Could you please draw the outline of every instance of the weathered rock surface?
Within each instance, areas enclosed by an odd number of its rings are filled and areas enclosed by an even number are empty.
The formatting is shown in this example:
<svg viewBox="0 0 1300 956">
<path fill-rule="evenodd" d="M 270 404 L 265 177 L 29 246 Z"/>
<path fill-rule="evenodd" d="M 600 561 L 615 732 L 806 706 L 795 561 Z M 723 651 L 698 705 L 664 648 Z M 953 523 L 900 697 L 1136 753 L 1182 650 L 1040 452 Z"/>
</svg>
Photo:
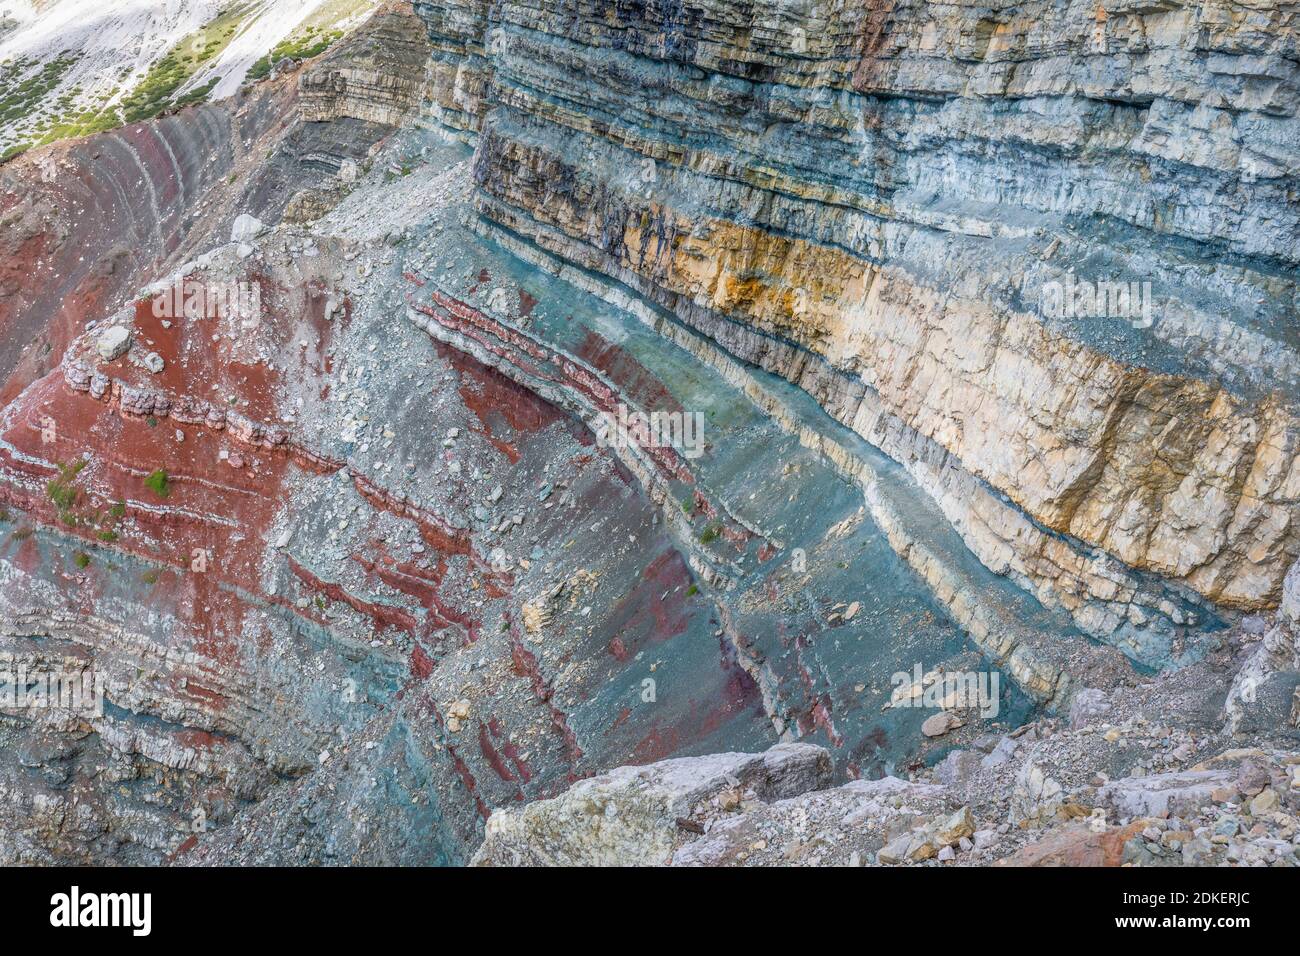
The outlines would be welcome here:
<svg viewBox="0 0 1300 956">
<path fill-rule="evenodd" d="M 823 788 L 830 782 L 832 765 L 826 750 L 806 744 L 782 744 L 762 754 L 724 754 L 701 758 L 680 758 L 640 768 L 628 766 L 579 783 L 559 797 L 533 804 L 519 811 L 501 810 L 489 817 L 484 844 L 474 856 L 474 865 L 654 865 L 668 863 L 683 834 L 700 825 L 692 820 L 697 809 L 726 790 L 739 791 L 748 799 L 769 802 Z"/>
<path fill-rule="evenodd" d="M 303 69 L 298 75 L 301 117 L 308 122 L 327 122 L 347 117 L 388 126 L 400 126 L 415 115 L 425 94 L 425 71 L 430 53 L 422 23 L 415 18 L 408 4 L 395 2 L 376 10 L 363 29 L 348 36 L 323 61 Z"/>
<path fill-rule="evenodd" d="M 479 130 L 476 175 L 484 214 L 541 248 L 633 287 L 736 355 L 796 382 L 836 418 L 906 465 L 984 563 L 1071 614 L 1080 628 L 1152 664 L 1183 658 L 1186 625 L 1215 614 L 1199 600 L 1243 608 L 1276 607 L 1283 578 L 1299 551 L 1295 343 L 1283 329 L 1294 307 L 1297 236 L 1295 98 L 1294 3 L 1266 3 L 1235 19 L 1212 7 L 1100 8 L 1080 2 L 941 6 L 911 2 L 797 10 L 705 2 L 574 15 L 545 1 L 499 5 L 415 3 L 435 43 L 435 115 L 456 131 Z M 1039 308 L 1044 286 L 1066 281 L 1152 280 L 1156 319 L 1147 329 L 1120 316 L 1056 321 Z"/>
<path fill-rule="evenodd" d="M 1297 463 L 1295 3 L 1127 6 L 1054 3 L 628 6 L 458 0 L 388 7 L 324 56 L 219 103 L 26 155 L 0 175 L 0 664 L 94 672 L 105 681 L 102 713 L 23 707 L 0 715 L 0 860 L 29 863 L 829 865 L 1295 865 L 1300 793 L 1300 467 Z M 1152 310 L 1074 317 L 1046 308 L 1052 282 L 1152 281 Z M 664 442 L 627 415 L 667 414 L 699 431 Z"/>
<path fill-rule="evenodd" d="M 96 347 L 100 358 L 106 361 L 111 361 L 121 357 L 129 350 L 131 343 L 131 333 L 126 327 L 114 325 L 106 329 L 100 334 Z"/>
<path fill-rule="evenodd" d="M 1052 718 L 1035 721 L 1001 737 L 982 736 L 967 750 L 953 750 L 932 769 L 917 768 L 906 775 L 856 781 L 773 800 L 742 793 L 737 800 L 700 799 L 689 813 L 694 825 L 677 834 L 670 865 L 892 865 L 1133 866 L 1300 865 L 1300 755 L 1284 723 L 1261 727 L 1252 746 L 1239 746 L 1241 736 L 1222 724 L 1221 702 L 1232 681 L 1230 672 L 1250 659 L 1250 649 L 1242 646 L 1233 659 L 1219 656 L 1137 687 L 1111 690 L 1105 711 L 1076 708 L 1068 723 Z M 507 810 L 511 822 L 525 818 L 531 808 Z M 689 760 L 675 762 L 675 774 L 686 774 Z M 606 779 L 624 780 L 633 768 L 625 768 Z"/>
<path fill-rule="evenodd" d="M 498 811 L 490 818 L 486 841 L 474 859 L 482 865 L 551 864 L 598 862 L 641 865 L 704 866 L 934 865 L 1109 866 L 1300 865 L 1300 786 L 1291 785 L 1300 769 L 1300 752 L 1228 749 L 1193 764 L 1195 752 L 1213 744 L 1213 737 L 1172 747 L 1168 741 L 1184 732 L 1132 720 L 1083 733 L 1045 722 L 1028 728 L 1039 741 L 1010 749 L 1011 774 L 1004 767 L 954 777 L 923 772 L 908 780 L 892 777 L 823 788 L 806 776 L 791 781 L 783 798 L 717 771 L 743 758 L 735 754 L 677 760 L 641 768 L 625 768 L 575 786 L 561 797 L 524 808 Z M 1143 760 L 1159 750 L 1178 770 L 1148 774 Z M 1244 797 L 1240 781 L 1259 778 L 1254 798 Z M 655 812 L 641 811 L 646 794 L 656 795 Z M 747 760 L 773 760 L 774 751 Z M 651 785 L 671 777 L 675 786 Z"/>
</svg>

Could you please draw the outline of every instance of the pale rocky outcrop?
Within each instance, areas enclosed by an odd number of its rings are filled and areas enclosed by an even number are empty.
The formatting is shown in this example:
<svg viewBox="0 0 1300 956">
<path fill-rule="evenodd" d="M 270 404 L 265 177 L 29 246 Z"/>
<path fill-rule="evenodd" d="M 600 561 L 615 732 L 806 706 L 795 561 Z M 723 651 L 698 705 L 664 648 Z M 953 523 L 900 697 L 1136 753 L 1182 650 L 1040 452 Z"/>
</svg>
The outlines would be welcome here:
<svg viewBox="0 0 1300 956">
<path fill-rule="evenodd" d="M 668 863 L 695 809 L 725 790 L 749 790 L 757 800 L 776 800 L 825 787 L 830 781 L 831 761 L 826 750 L 807 744 L 781 744 L 762 754 L 730 754 L 671 760 L 645 767 L 624 767 L 575 785 L 560 797 L 531 804 L 522 810 L 497 810 L 488 820 L 484 844 L 474 856 L 474 865 L 651 865 Z"/>
<path fill-rule="evenodd" d="M 475 862 L 480 865 L 531 865 L 812 866 L 838 865 L 1189 866 L 1238 863 L 1296 866 L 1300 839 L 1300 753 L 1272 750 L 1225 750 L 1203 762 L 1191 763 L 1192 747 L 1182 744 L 1166 758 L 1177 770 L 1146 774 L 1143 756 L 1167 747 L 1170 727 L 1128 719 L 1106 736 L 1039 725 L 1040 744 L 1009 755 L 1020 771 L 1009 774 L 1002 764 L 988 766 L 961 780 L 942 784 L 925 771 L 911 779 L 888 777 L 817 788 L 805 774 L 787 782 L 784 796 L 759 792 L 718 770 L 739 760 L 772 760 L 779 746 L 765 756 L 731 754 L 675 760 L 640 768 L 626 767 L 576 785 L 562 796 L 525 807 L 494 812 Z M 658 810 L 643 812 L 647 797 Z M 1108 781 L 1110 769 L 1125 773 Z"/>
<path fill-rule="evenodd" d="M 1213 802 L 1215 792 L 1233 783 L 1237 777 L 1234 772 L 1202 770 L 1154 775 L 1141 778 L 1122 780 L 1100 788 L 1098 797 L 1118 814 L 1125 817 L 1159 816 L 1163 814 L 1185 815 Z"/>
</svg>

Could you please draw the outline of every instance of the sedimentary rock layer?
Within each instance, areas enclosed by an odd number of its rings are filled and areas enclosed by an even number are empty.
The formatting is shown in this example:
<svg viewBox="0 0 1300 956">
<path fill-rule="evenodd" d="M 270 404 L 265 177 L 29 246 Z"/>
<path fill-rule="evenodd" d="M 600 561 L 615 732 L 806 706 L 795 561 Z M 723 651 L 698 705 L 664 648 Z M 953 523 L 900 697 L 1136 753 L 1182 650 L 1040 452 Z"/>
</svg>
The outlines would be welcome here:
<svg viewBox="0 0 1300 956">
<path fill-rule="evenodd" d="M 96 672 L 105 683 L 102 711 L 3 708 L 0 723 L 0 859 L 28 862 L 463 863 L 480 862 L 896 862 L 1001 856 L 1148 860 L 1178 841 L 1182 860 L 1292 860 L 1296 715 L 1297 466 L 1295 4 L 1114 3 L 618 4 L 470 1 L 389 8 L 327 55 L 228 102 L 31 154 L 0 170 L 0 236 L 17 264 L 0 274 L 0 334 L 33 347 L 0 349 L 0 665 Z M 609 429 L 627 410 L 699 417 L 692 447 Z M 1213 807 L 1250 798 L 1250 839 L 1210 845 Z M 1163 809 L 1185 814 L 1190 833 L 1142 843 Z M 945 693 L 952 674 L 985 679 L 986 700 Z M 1101 298 L 1075 293 L 1100 280 L 1138 283 Z M 1100 831 L 1028 834 L 1102 816 Z"/>
<path fill-rule="evenodd" d="M 800 384 L 832 415 L 905 464 L 937 500 L 981 561 L 1073 615 L 1083 630 L 1126 647 L 1176 643 L 1183 628 L 1223 609 L 1272 607 L 1298 551 L 1295 290 L 1298 240 L 1295 4 L 874 3 L 849 7 L 721 4 L 586 6 L 507 2 L 487 13 L 480 5 L 414 5 L 435 40 L 435 114 L 455 130 L 479 130 L 475 171 L 483 214 L 527 241 L 635 290 L 742 358 Z M 1149 281 L 1152 314 L 1058 316 L 1042 305 L 1051 282 Z"/>
<path fill-rule="evenodd" d="M 425 92 L 425 75 L 429 54 L 429 45 L 420 24 L 404 4 L 392 4 L 375 11 L 364 29 L 348 37 L 323 61 L 304 69 L 300 74 L 299 110 L 303 120 L 309 122 L 329 121 L 345 116 L 380 124 L 399 126 L 418 110 Z"/>
</svg>

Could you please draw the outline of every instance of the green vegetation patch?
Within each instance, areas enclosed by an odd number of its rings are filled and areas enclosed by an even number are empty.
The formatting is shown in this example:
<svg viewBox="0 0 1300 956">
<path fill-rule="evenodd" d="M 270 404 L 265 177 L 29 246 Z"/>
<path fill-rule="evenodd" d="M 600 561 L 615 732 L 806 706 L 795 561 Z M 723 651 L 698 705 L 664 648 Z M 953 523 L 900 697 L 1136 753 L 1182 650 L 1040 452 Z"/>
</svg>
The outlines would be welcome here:
<svg viewBox="0 0 1300 956">
<path fill-rule="evenodd" d="M 0 64 L 0 132 L 35 113 L 48 95 L 60 85 L 69 70 L 80 58 L 82 54 L 67 49 L 37 69 L 37 61 L 22 57 L 8 59 Z M 0 155 L 0 163 L 32 147 L 41 136 L 45 135 L 51 124 L 49 119 L 37 123 L 24 138 L 8 146 Z M 61 103 L 70 103 L 69 97 L 76 94 L 70 91 L 59 98 Z"/>
<path fill-rule="evenodd" d="M 58 510 L 59 518 L 64 524 L 74 528 L 80 519 L 74 509 L 80 497 L 80 490 L 75 484 L 76 479 L 88 462 L 84 458 L 69 465 L 57 464 L 59 475 L 47 483 L 46 490 L 47 496 Z"/>
<path fill-rule="evenodd" d="M 121 109 L 123 121 L 128 124 L 151 118 L 172 107 L 204 101 L 217 81 L 216 77 L 210 82 L 177 98 L 177 91 L 207 64 L 220 54 L 229 44 L 248 9 L 248 5 L 237 5 L 219 15 L 199 30 L 181 40 L 159 60 L 155 62 L 140 83 L 122 100 Z"/>
<path fill-rule="evenodd" d="M 70 68 L 85 54 L 67 49 L 45 64 L 31 57 L 16 56 L 0 61 L 0 163 L 29 149 L 61 140 L 91 135 L 152 118 L 164 112 L 207 101 L 219 80 L 218 76 L 182 94 L 178 91 L 226 49 L 246 19 L 258 9 L 254 0 L 236 2 L 198 30 L 184 38 L 151 65 L 139 83 L 119 101 L 120 88 L 134 72 L 129 64 L 123 64 L 112 78 L 120 84 L 105 94 L 97 94 L 93 103 L 87 103 L 78 86 L 65 91 L 44 111 L 46 100 L 64 80 Z M 289 36 L 254 64 L 247 77 L 252 81 L 268 75 L 274 64 L 285 58 L 299 61 L 319 55 L 344 36 L 361 15 L 375 6 L 375 0 L 326 0 Z"/>
<path fill-rule="evenodd" d="M 79 60 L 82 54 L 65 50 L 38 70 L 30 72 L 36 62 L 22 57 L 0 63 L 0 126 L 7 125 L 28 115 L 60 84 L 70 68 Z"/>
<path fill-rule="evenodd" d="M 152 491 L 160 498 L 167 498 L 170 492 L 168 475 L 166 471 L 160 468 L 153 472 L 144 479 L 144 485 Z"/>
<path fill-rule="evenodd" d="M 75 482 L 89 463 L 89 459 L 79 459 L 70 464 L 57 464 L 59 475 L 46 484 L 46 495 L 57 509 L 60 522 L 71 528 L 83 527 L 93 532 L 100 541 L 109 542 L 117 540 L 116 525 L 125 514 L 125 502 L 116 502 L 106 510 L 86 504 L 82 490 Z"/>
<path fill-rule="evenodd" d="M 262 79 L 269 75 L 275 64 L 286 58 L 298 62 L 318 56 L 344 35 L 343 31 L 337 30 L 320 31 L 317 27 L 311 26 L 305 28 L 301 34 L 291 36 L 277 44 L 270 52 L 255 62 L 246 75 L 246 81 L 254 81 Z"/>
</svg>

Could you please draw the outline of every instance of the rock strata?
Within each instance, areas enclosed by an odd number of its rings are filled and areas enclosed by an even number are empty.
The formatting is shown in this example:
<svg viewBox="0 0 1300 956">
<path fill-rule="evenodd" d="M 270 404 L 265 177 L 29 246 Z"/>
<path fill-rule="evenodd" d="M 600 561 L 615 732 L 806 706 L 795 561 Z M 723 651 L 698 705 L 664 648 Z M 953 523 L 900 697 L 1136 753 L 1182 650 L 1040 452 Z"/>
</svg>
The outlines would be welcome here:
<svg viewBox="0 0 1300 956">
<path fill-rule="evenodd" d="M 452 130 L 477 136 L 476 178 L 483 214 L 526 241 L 638 291 L 732 353 L 797 383 L 836 418 L 907 466 L 984 563 L 1072 615 L 1081 629 L 1149 662 L 1179 659 L 1183 630 L 1227 608 L 1274 608 L 1299 545 L 1295 345 L 1282 329 L 1293 305 L 1296 238 L 1294 100 L 1279 93 L 1295 82 L 1287 50 L 1298 16 L 1292 4 L 1268 4 L 1237 20 L 1206 7 L 1099 8 L 1082 3 L 948 6 L 907 2 L 833 9 L 691 3 L 676 13 L 652 6 L 578 18 L 541 3 L 414 5 L 434 40 L 435 114 Z M 1122 279 L 1152 282 L 1156 316 L 1085 316 L 1067 321 L 1043 312 L 1044 287 Z"/>
</svg>

